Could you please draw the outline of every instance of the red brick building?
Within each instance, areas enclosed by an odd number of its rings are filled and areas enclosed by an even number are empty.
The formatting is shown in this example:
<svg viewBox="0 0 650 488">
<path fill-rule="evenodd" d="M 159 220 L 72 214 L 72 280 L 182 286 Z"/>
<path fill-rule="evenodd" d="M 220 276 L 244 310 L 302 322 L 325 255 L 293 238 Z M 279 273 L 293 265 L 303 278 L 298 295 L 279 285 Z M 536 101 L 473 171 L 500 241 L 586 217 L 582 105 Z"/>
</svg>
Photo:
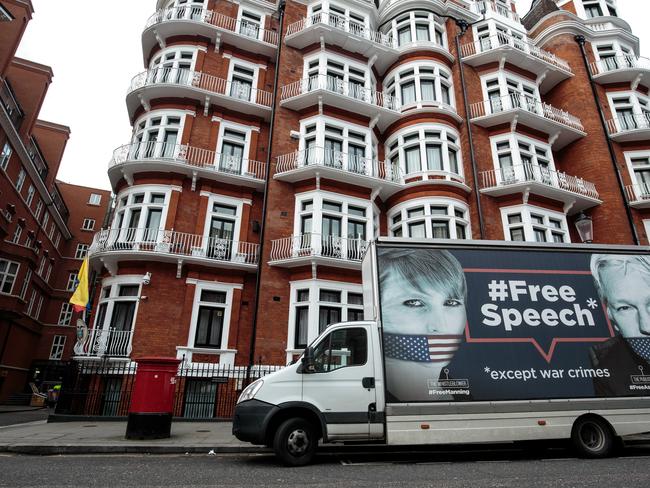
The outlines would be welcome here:
<svg viewBox="0 0 650 488">
<path fill-rule="evenodd" d="M 141 35 L 145 71 L 133 77 L 125 99 L 134 137 L 116 149 L 107 171 L 117 200 L 110 224 L 95 236 L 90 252 L 93 269 L 102 276 L 88 339 L 77 346 L 77 358 L 126 360 L 144 355 L 175 356 L 190 364 L 286 364 L 329 323 L 362 317 L 360 261 L 368 242 L 378 236 L 556 242 L 581 242 L 574 223 L 583 212 L 593 219 L 594 243 L 647 245 L 650 226 L 650 102 L 647 77 L 650 61 L 639 56 L 639 43 L 626 22 L 617 16 L 615 0 L 538 0 L 522 19 L 510 0 L 384 0 L 288 0 L 279 4 L 258 0 L 159 0 Z M 210 379 L 195 375 L 193 388 L 210 394 Z"/>
<path fill-rule="evenodd" d="M 72 313 L 68 301 L 71 294 L 72 274 L 77 272 L 95 231 L 102 226 L 110 202 L 110 192 L 66 184 L 55 180 L 70 132 L 68 127 L 37 119 L 53 74 L 49 67 L 15 57 L 15 53 L 33 11 L 30 0 L 3 0 L 0 4 L 0 401 L 6 401 L 12 394 L 23 392 L 35 361 L 62 360 L 71 356 L 75 340 L 75 328 L 71 327 Z"/>
</svg>

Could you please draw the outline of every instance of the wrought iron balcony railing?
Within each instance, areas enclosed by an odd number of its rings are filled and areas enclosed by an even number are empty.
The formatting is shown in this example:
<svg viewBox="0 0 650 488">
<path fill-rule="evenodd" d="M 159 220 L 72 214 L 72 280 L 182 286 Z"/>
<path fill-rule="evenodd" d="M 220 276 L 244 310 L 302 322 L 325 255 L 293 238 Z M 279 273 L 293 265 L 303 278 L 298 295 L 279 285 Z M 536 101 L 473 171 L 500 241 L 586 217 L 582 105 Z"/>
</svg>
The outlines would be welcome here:
<svg viewBox="0 0 650 488">
<path fill-rule="evenodd" d="M 605 73 L 622 70 L 632 70 L 636 69 L 643 70 L 650 70 L 650 59 L 643 57 L 638 57 L 634 55 L 622 55 L 624 56 L 608 57 L 590 64 L 590 68 L 593 76 L 597 76 Z"/>
<path fill-rule="evenodd" d="M 27 153 L 42 181 L 45 182 L 45 180 L 49 171 L 49 168 L 36 142 L 33 138 L 30 138 L 26 146 Z"/>
<path fill-rule="evenodd" d="M 520 183 L 528 183 L 535 182 L 550 187 L 567 191 L 579 195 L 595 199 L 599 199 L 599 195 L 594 184 L 581 178 L 545 168 L 529 163 L 530 164 L 517 165 L 508 168 L 494 169 L 481 172 L 480 177 L 481 189 L 488 189 L 504 187 Z"/>
<path fill-rule="evenodd" d="M 190 21 L 208 24 L 217 28 L 235 33 L 274 46 L 278 46 L 278 34 L 276 31 L 264 29 L 259 25 L 244 19 L 240 20 L 226 16 L 220 13 L 198 7 L 181 7 L 183 6 L 158 10 L 150 17 L 145 25 L 145 29 L 157 24 L 165 22 L 182 21 Z"/>
<path fill-rule="evenodd" d="M 501 16 L 512 20 L 516 22 L 520 22 L 520 16 L 515 12 L 514 12 L 506 6 L 497 2 L 494 0 L 479 0 L 471 4 L 471 10 L 476 13 L 482 14 L 488 11 L 493 12 Z"/>
<path fill-rule="evenodd" d="M 608 120 L 607 124 L 610 135 L 614 136 L 620 134 L 628 132 L 642 130 L 646 131 L 650 129 L 650 113 L 644 113 L 642 114 L 632 114 L 621 116 Z"/>
<path fill-rule="evenodd" d="M 308 78 L 302 79 L 282 87 L 281 96 L 281 101 L 285 101 L 301 95 L 319 90 L 323 90 L 341 95 L 350 98 L 351 100 L 376 106 L 382 108 L 394 111 L 400 110 L 396 98 L 374 90 L 353 82 L 346 82 L 338 78 L 326 75 L 315 75 Z"/>
<path fill-rule="evenodd" d="M 584 128 L 579 118 L 576 117 L 563 110 L 556 108 L 533 97 L 519 93 L 513 93 L 507 96 L 490 98 L 490 99 L 470 105 L 470 115 L 473 119 L 496 114 L 512 110 L 523 110 L 579 131 L 584 131 Z"/>
<path fill-rule="evenodd" d="M 650 208 L 650 184 L 635 184 L 626 186 L 626 192 L 628 201 L 634 204 L 645 204 Z"/>
<path fill-rule="evenodd" d="M 129 358 L 132 348 L 132 340 L 133 330 L 126 331 L 111 329 L 90 329 L 86 337 L 82 340 L 76 343 L 74 347 L 74 355 L 82 357 L 106 357 Z"/>
<path fill-rule="evenodd" d="M 237 81 L 230 81 L 200 72 L 179 68 L 155 68 L 138 74 L 132 80 L 128 92 L 129 93 L 147 86 L 162 85 L 173 85 L 194 88 L 265 107 L 270 107 L 272 102 L 272 93 L 254 88 L 248 84 Z"/>
<path fill-rule="evenodd" d="M 118 148 L 113 152 L 113 156 L 109 164 L 110 168 L 134 162 L 157 162 L 162 161 L 186 165 L 220 173 L 264 180 L 266 173 L 266 165 L 262 162 L 248 159 L 233 155 L 224 154 L 187 145 L 173 144 L 154 141 L 156 142 L 144 142 L 125 145 Z"/>
<path fill-rule="evenodd" d="M 283 261 L 302 258 L 317 257 L 329 258 L 346 261 L 361 261 L 369 244 L 369 242 L 361 238 L 347 238 L 329 235 L 324 235 L 312 233 L 292 236 L 272 241 L 272 246 L 270 256 L 270 262 Z"/>
<path fill-rule="evenodd" d="M 552 65 L 567 72 L 573 73 L 568 63 L 555 55 L 536 46 L 530 42 L 504 33 L 499 33 L 494 36 L 483 38 L 477 41 L 465 44 L 461 46 L 461 57 L 464 58 L 491 51 L 502 48 L 512 48 Z"/>
<path fill-rule="evenodd" d="M 16 131 L 18 131 L 24 117 L 24 113 L 20 105 L 15 97 L 12 89 L 6 80 L 0 80 L 0 102 L 7 113 Z"/>
<path fill-rule="evenodd" d="M 222 261 L 244 265 L 257 265 L 259 258 L 259 244 L 231 240 L 223 238 L 177 232 L 172 230 L 166 230 L 143 228 L 125 228 L 121 229 L 111 228 L 100 231 L 95 236 L 89 250 L 90 257 L 98 253 L 115 252 L 137 252 L 159 254 L 169 256 L 185 256 L 206 259 L 212 261 Z"/>
<path fill-rule="evenodd" d="M 357 175 L 371 177 L 393 182 L 401 183 L 401 172 L 398 166 L 372 159 L 335 150 L 318 147 L 311 148 L 282 155 L 277 158 L 277 174 L 280 174 L 306 167 L 326 167 L 339 170 Z"/>
</svg>

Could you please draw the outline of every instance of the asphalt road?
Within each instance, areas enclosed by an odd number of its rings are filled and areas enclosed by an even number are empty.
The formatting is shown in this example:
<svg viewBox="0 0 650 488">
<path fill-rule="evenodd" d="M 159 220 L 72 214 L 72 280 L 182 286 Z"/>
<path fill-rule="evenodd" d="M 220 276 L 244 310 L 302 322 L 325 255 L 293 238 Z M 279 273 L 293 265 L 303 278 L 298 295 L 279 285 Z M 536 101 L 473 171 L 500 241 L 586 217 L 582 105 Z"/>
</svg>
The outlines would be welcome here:
<svg viewBox="0 0 650 488">
<path fill-rule="evenodd" d="M 147 487 L 267 487 L 290 488 L 377 487 L 439 488 L 492 487 L 497 488 L 578 487 L 649 487 L 650 483 L 650 449 L 627 449 L 621 457 L 602 460 L 584 460 L 575 458 L 565 450 L 552 450 L 534 453 L 514 450 L 466 451 L 444 454 L 438 452 L 422 453 L 390 453 L 321 455 L 314 465 L 301 468 L 285 468 L 277 465 L 272 455 L 234 455 L 210 456 L 206 455 L 168 456 L 125 455 L 113 456 L 63 456 L 41 457 L 0 455 L 0 487 L 107 487 L 114 488 L 130 486 Z"/>
</svg>

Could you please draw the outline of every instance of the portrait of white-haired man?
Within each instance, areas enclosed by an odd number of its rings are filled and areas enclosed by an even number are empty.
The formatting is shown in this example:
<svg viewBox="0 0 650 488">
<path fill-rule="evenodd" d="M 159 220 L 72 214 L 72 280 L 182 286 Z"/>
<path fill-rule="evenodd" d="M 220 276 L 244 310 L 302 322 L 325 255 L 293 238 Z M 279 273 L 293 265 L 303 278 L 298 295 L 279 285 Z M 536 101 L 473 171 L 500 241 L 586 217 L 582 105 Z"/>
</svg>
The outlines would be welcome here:
<svg viewBox="0 0 650 488">
<path fill-rule="evenodd" d="M 649 395 L 650 390 L 631 387 L 631 375 L 650 375 L 650 256 L 636 255 L 593 254 L 591 260 L 591 271 L 601 300 L 606 307 L 607 314 L 616 332 L 616 336 L 591 348 L 591 360 L 594 368 L 608 369 L 610 376 L 606 378 L 596 378 L 594 382 L 596 395 Z"/>
</svg>

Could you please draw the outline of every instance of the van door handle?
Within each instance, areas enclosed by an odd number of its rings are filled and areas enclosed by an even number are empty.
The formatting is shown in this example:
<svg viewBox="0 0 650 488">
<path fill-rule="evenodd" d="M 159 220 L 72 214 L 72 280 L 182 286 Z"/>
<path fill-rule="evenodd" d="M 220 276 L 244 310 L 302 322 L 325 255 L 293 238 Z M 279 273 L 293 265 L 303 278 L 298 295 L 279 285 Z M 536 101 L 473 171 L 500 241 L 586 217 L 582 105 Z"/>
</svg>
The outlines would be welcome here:
<svg viewBox="0 0 650 488">
<path fill-rule="evenodd" d="M 369 389 L 371 388 L 375 388 L 375 378 L 373 377 L 364 377 L 362 380 L 362 386 Z"/>
</svg>

